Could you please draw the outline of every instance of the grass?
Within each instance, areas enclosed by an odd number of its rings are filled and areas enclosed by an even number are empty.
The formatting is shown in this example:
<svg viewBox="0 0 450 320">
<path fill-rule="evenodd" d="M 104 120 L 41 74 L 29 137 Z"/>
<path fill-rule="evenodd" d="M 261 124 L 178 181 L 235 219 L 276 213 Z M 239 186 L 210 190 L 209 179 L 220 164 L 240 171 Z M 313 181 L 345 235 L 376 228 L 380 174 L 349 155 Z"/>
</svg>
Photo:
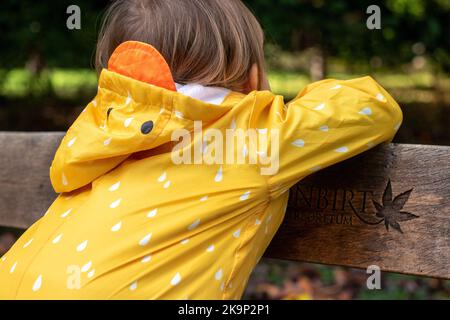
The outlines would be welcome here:
<svg viewBox="0 0 450 320">
<path fill-rule="evenodd" d="M 400 74 L 396 73 L 392 74 L 380 73 L 371 74 L 382 86 L 391 90 L 433 90 L 435 85 L 435 80 L 432 74 L 428 72 L 419 72 L 421 73 L 405 74 Z M 310 79 L 308 75 L 296 72 L 278 71 L 269 72 L 269 79 L 273 92 L 280 94 L 286 97 L 295 97 L 298 92 L 305 86 L 310 83 Z M 344 80 L 368 75 L 366 74 L 352 74 L 335 72 L 331 72 L 326 78 L 342 79 Z M 441 85 L 448 91 L 450 91 L 450 78 L 446 78 L 441 81 Z M 420 101 L 425 103 L 430 101 Z"/>
<path fill-rule="evenodd" d="M 0 95 L 9 98 L 20 98 L 29 95 L 37 96 L 52 93 L 61 98 L 71 98 L 81 93 L 94 94 L 97 87 L 97 77 L 94 71 L 87 69 L 59 69 L 47 70 L 42 73 L 40 77 L 33 77 L 31 73 L 25 69 L 13 69 L 7 72 L 3 71 L 0 74 L 5 74 L 2 83 L 0 80 Z"/>
<path fill-rule="evenodd" d="M 70 99 L 81 94 L 91 95 L 95 94 L 97 83 L 97 77 L 94 71 L 87 69 L 57 69 L 47 70 L 42 73 L 40 77 L 34 77 L 25 69 L 13 69 L 8 71 L 0 70 L 0 87 L 0 96 L 8 98 L 21 98 L 31 95 L 36 96 L 48 94 L 52 94 L 60 98 Z M 432 74 L 428 72 L 420 72 L 411 74 L 401 74 L 397 73 L 389 74 L 384 73 L 380 74 L 372 74 L 384 87 L 394 90 L 432 90 L 434 86 L 434 78 Z M 271 71 L 268 76 L 273 92 L 289 98 L 295 97 L 298 92 L 310 82 L 309 76 L 303 73 L 286 71 Z M 327 78 L 348 79 L 365 75 L 363 74 L 353 74 L 338 72 L 331 72 Z M 441 81 L 441 86 L 448 91 L 450 91 L 450 79 L 446 78 Z M 423 95 L 427 100 L 431 99 L 431 94 Z M 410 95 L 406 95 L 406 99 Z"/>
<path fill-rule="evenodd" d="M 272 91 L 278 94 L 282 95 L 286 97 L 293 97 L 304 87 L 310 83 L 309 76 L 299 73 L 278 71 L 270 72 L 268 76 Z"/>
</svg>

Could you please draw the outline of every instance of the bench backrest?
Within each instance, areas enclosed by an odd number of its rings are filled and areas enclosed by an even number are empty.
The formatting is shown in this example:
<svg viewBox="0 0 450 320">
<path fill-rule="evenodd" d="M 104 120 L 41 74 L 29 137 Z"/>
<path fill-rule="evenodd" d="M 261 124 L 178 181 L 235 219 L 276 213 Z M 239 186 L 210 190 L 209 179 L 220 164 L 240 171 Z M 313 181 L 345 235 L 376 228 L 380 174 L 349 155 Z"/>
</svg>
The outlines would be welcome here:
<svg viewBox="0 0 450 320">
<path fill-rule="evenodd" d="M 361 155 L 312 175 L 303 180 L 292 189 L 285 220 L 266 253 L 266 257 L 366 268 L 371 265 L 378 265 L 381 270 L 450 279 L 450 147 L 420 145 L 390 144 L 379 146 Z M 0 132 L 0 225 L 26 229 L 43 214 L 56 196 L 50 185 L 48 174 L 51 161 L 64 133 L 58 132 L 44 133 Z"/>
</svg>

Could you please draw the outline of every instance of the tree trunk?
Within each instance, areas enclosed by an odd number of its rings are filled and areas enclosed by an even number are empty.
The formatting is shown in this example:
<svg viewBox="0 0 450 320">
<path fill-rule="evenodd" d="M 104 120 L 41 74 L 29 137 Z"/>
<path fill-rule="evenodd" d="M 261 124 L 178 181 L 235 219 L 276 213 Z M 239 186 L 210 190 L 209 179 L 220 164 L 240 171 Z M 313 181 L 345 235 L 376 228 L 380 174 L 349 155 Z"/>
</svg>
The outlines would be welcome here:
<svg viewBox="0 0 450 320">
<path fill-rule="evenodd" d="M 314 47 L 313 49 L 312 47 L 312 52 L 310 62 L 310 77 L 313 82 L 321 80 L 325 78 L 327 70 L 325 69 L 327 68 L 326 61 L 326 55 L 323 49 L 323 48 L 318 47 Z"/>
</svg>

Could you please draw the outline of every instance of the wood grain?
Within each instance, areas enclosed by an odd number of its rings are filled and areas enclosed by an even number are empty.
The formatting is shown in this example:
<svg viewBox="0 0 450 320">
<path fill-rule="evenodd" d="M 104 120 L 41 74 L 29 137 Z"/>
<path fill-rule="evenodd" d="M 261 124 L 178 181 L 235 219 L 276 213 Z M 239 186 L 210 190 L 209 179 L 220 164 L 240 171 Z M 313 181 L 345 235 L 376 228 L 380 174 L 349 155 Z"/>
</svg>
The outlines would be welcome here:
<svg viewBox="0 0 450 320">
<path fill-rule="evenodd" d="M 399 145 L 391 144 L 378 147 L 361 155 L 308 177 L 291 189 L 290 199 L 285 219 L 283 223 L 266 253 L 268 257 L 365 268 L 371 265 L 378 265 L 382 270 L 450 279 L 450 147 L 419 145 Z M 403 233 L 391 227 L 386 231 L 383 217 L 376 217 L 376 209 L 372 203 L 372 199 L 381 204 L 383 194 L 390 179 L 394 197 L 412 188 L 408 201 L 400 211 L 410 212 L 419 217 L 406 221 L 399 222 Z M 321 196 L 318 202 L 319 191 Z"/>
<path fill-rule="evenodd" d="M 64 134 L 60 132 L 38 132 L 34 133 L 16 132 L 0 132 L 0 190 L 0 225 L 4 226 L 20 228 L 26 228 L 42 216 L 56 197 L 50 184 L 49 175 L 49 168 L 55 152 Z"/>
<path fill-rule="evenodd" d="M 377 147 L 361 155 L 312 175 L 303 180 L 291 189 L 291 195 L 285 220 L 265 254 L 266 257 L 366 268 L 370 265 L 378 265 L 382 270 L 450 279 L 450 147 L 439 146 L 391 144 Z M 56 196 L 49 182 L 48 171 L 56 149 L 65 133 L 58 132 L 45 133 L 0 132 L 1 155 L 0 160 L 0 225 L 21 228 L 26 228 L 43 215 Z M 378 214 L 372 200 L 383 205 L 382 197 L 390 180 L 395 208 L 386 201 L 383 210 L 385 216 Z M 400 226 L 402 233 L 391 225 L 386 231 L 385 223 L 386 219 Z M 405 191 L 411 190 L 409 197 L 402 209 L 398 209 L 405 200 Z M 415 215 L 401 214 L 400 210 Z M 396 196 L 403 193 L 402 197 L 394 200 Z"/>
</svg>

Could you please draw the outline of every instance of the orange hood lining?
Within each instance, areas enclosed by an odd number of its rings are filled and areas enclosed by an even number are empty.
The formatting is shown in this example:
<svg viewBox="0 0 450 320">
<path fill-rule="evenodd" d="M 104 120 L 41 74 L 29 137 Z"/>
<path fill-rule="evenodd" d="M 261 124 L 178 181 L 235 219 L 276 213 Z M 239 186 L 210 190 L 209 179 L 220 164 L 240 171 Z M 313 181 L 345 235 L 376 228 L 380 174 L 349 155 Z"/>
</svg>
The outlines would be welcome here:
<svg viewBox="0 0 450 320">
<path fill-rule="evenodd" d="M 176 91 L 176 86 L 171 73 L 170 68 L 163 56 L 151 45 L 137 41 L 126 41 L 118 46 L 114 51 L 108 62 L 108 70 L 131 78 L 140 81 L 163 88 L 173 91 Z"/>
</svg>

